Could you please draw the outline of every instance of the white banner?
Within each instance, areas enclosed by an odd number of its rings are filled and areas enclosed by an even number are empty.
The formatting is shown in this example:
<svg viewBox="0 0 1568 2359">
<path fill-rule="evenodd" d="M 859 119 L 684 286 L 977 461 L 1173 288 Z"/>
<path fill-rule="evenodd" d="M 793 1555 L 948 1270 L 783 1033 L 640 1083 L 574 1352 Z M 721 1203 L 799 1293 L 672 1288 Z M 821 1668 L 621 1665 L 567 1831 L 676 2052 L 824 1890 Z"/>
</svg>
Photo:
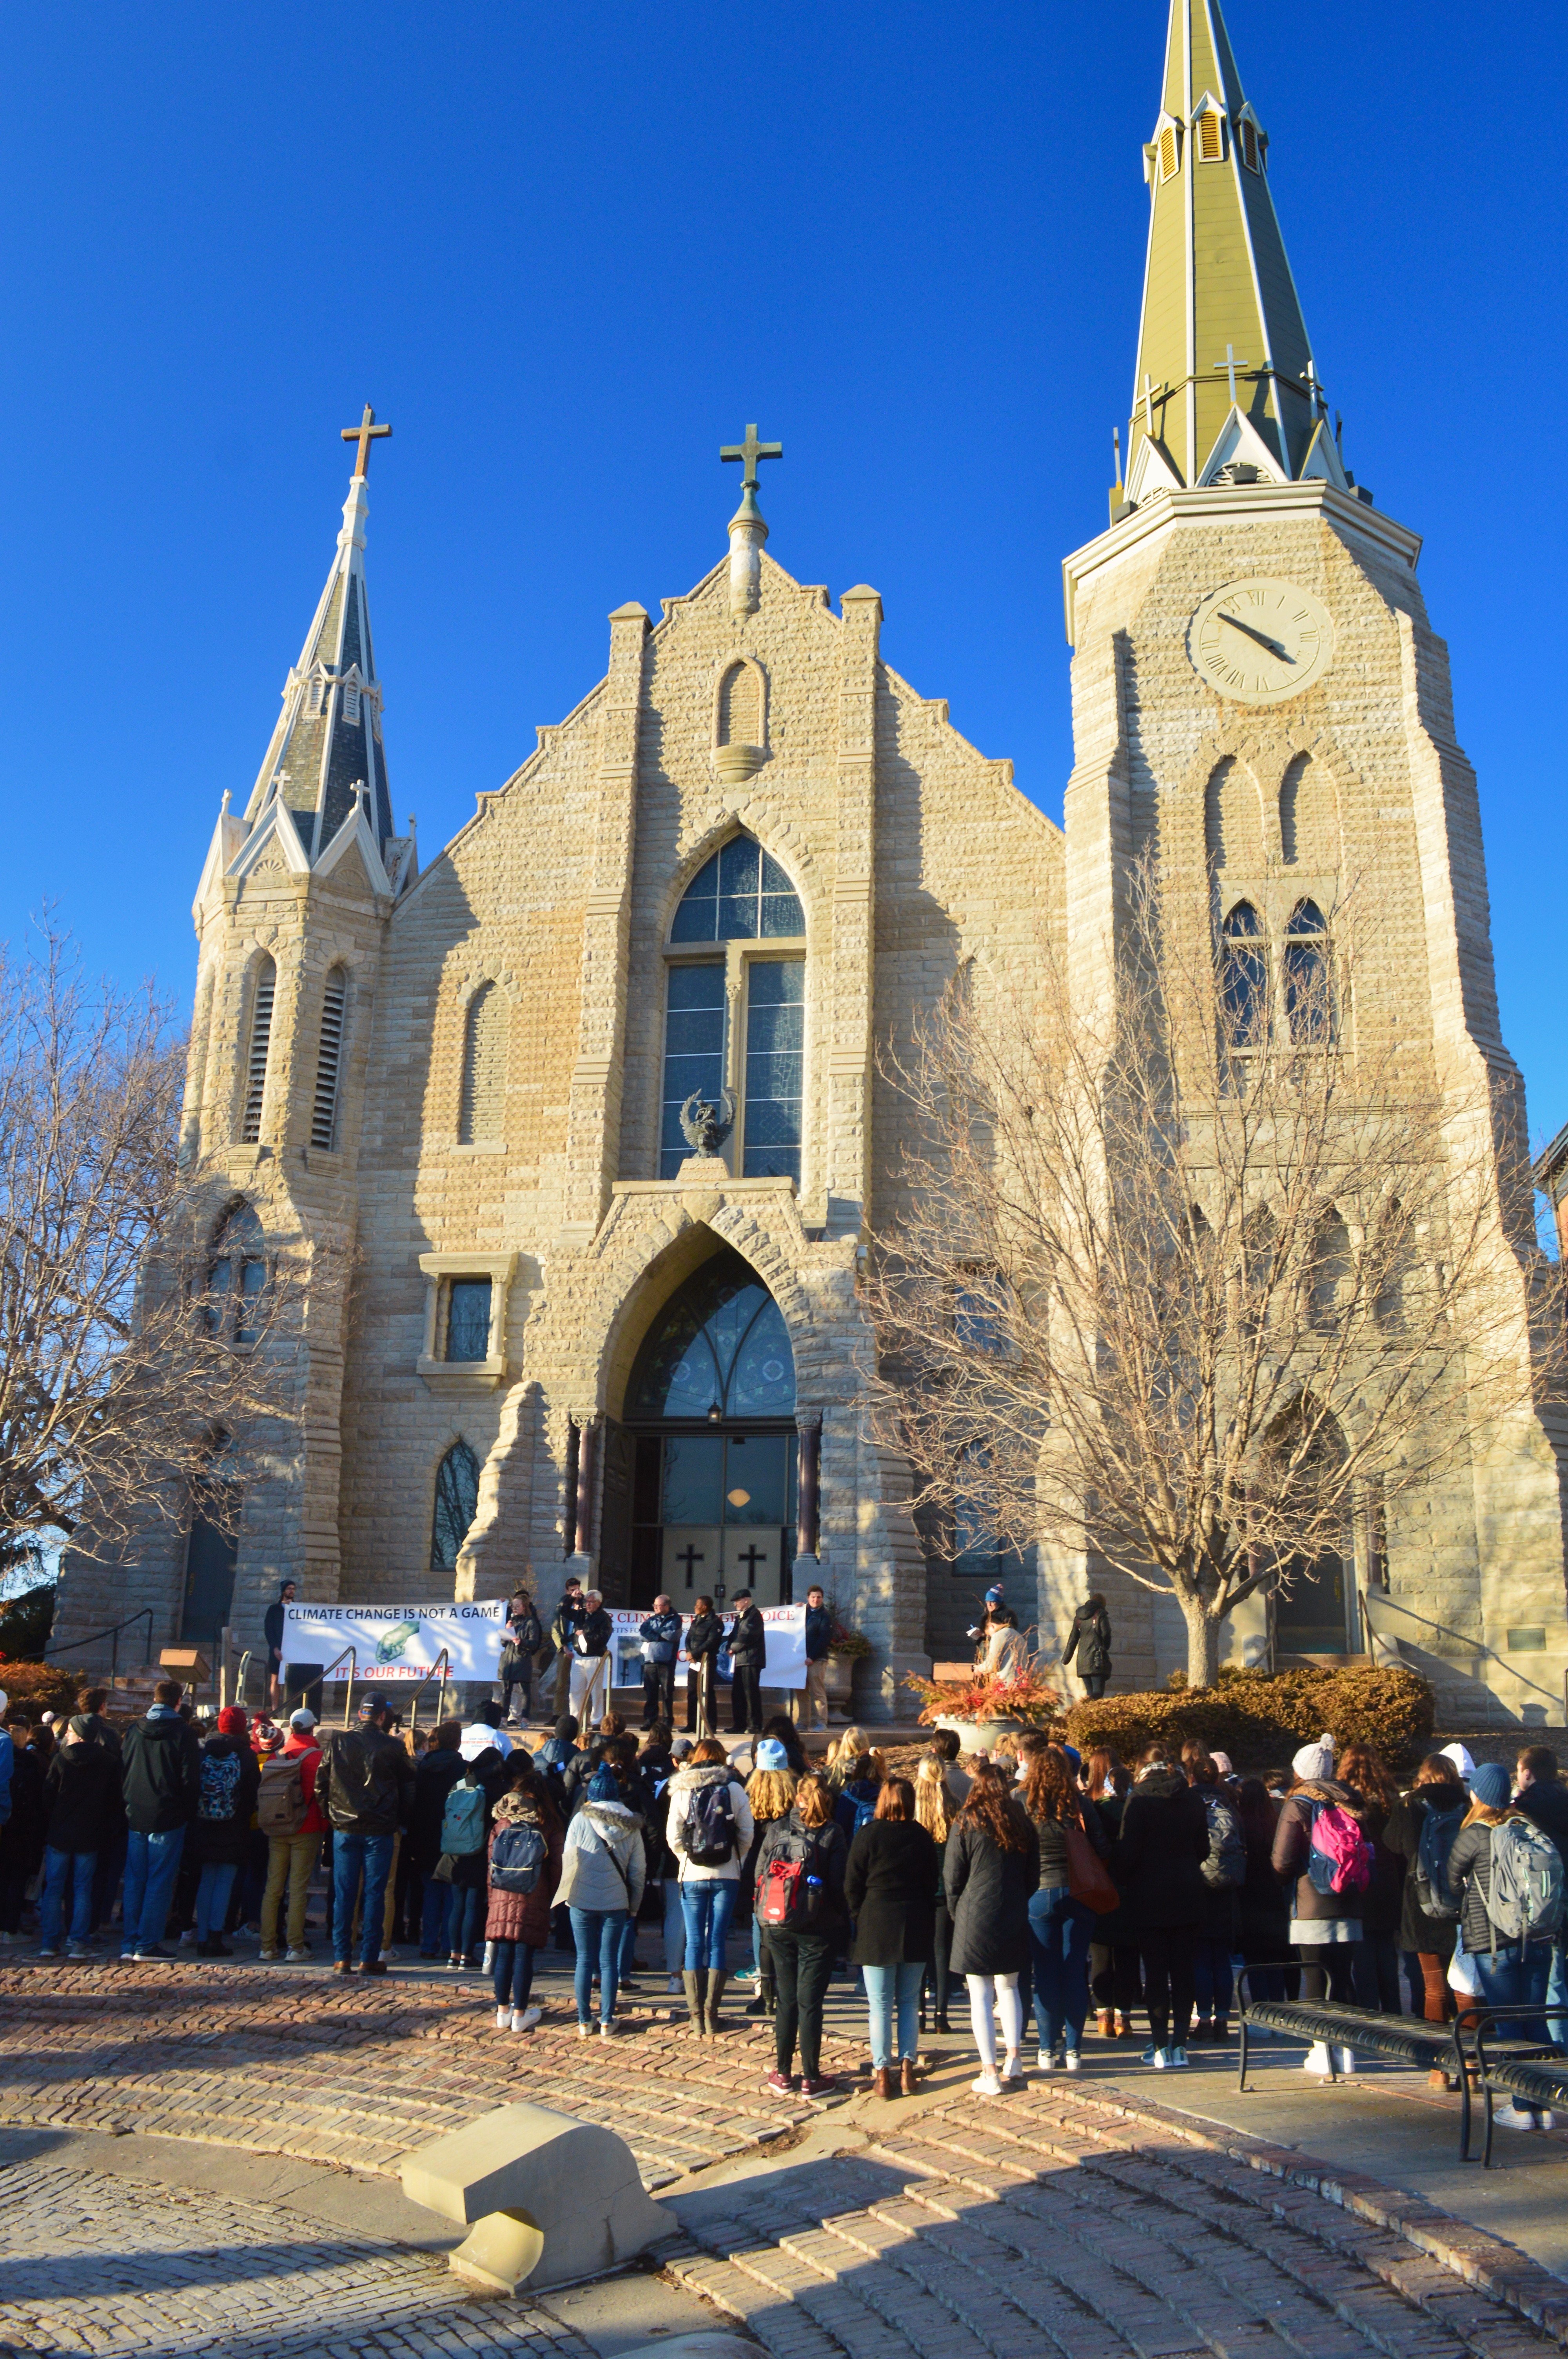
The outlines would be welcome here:
<svg viewBox="0 0 1568 2359">
<path fill-rule="evenodd" d="M 493 1681 L 498 1678 L 507 1601 L 487 1601 L 380 1606 L 286 1604 L 282 1655 L 286 1664 L 318 1663 L 328 1669 L 341 1655 L 345 1658 L 331 1677 L 340 1681 L 350 1676 L 345 1649 L 354 1648 L 353 1677 L 356 1686 L 416 1682 L 433 1672 L 444 1649 L 449 1658 L 449 1676 L 455 1680 Z"/>
<path fill-rule="evenodd" d="M 804 1689 L 806 1677 L 805 1639 L 805 1603 L 762 1609 L 767 1660 L 761 1676 L 763 1688 Z M 611 1610 L 613 1669 L 612 1681 L 616 1687 L 642 1687 L 643 1664 L 638 1634 L 648 1612 Z M 719 1657 L 720 1680 L 730 1678 L 730 1662 L 727 1648 Z M 684 1678 L 687 1666 L 678 1658 L 675 1668 L 678 1680 Z M 682 1616 L 682 1646 L 692 1617 Z M 726 1625 L 734 1617 L 725 1615 Z"/>
</svg>

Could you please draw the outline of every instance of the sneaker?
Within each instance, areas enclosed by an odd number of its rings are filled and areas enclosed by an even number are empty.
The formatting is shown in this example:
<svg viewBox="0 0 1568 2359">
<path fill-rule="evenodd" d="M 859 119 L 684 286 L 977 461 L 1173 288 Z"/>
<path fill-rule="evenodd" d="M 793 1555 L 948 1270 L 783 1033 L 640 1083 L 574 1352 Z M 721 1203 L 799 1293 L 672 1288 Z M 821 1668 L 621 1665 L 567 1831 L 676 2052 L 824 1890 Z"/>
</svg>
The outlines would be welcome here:
<svg viewBox="0 0 1568 2359">
<path fill-rule="evenodd" d="M 1004 2083 L 1025 2084 L 1025 2078 L 1021 2057 L 1017 2054 L 1004 2058 L 1000 2071 L 1000 2078 Z"/>
<path fill-rule="evenodd" d="M 90 1943 L 84 1940 L 68 1940 L 66 1950 L 67 1960 L 90 1960 L 93 1953 Z"/>
<path fill-rule="evenodd" d="M 1185 2047 L 1181 2045 L 1173 2045 L 1166 2050 L 1166 2064 L 1169 2069 L 1187 2069 L 1190 2062 Z"/>
<path fill-rule="evenodd" d="M 460 1953 L 451 1953 L 446 1962 L 448 1971 L 461 1971 L 463 1964 L 463 1960 Z"/>
<path fill-rule="evenodd" d="M 1341 2076 L 1354 2075 L 1357 2070 L 1357 2060 L 1354 2052 L 1350 2048 L 1337 2047 L 1334 2052 L 1336 2064 Z"/>
<path fill-rule="evenodd" d="M 673 1974 L 666 1977 L 666 1995 L 682 1995 L 684 1988 L 683 1982 L 680 1974 Z"/>
<path fill-rule="evenodd" d="M 498 2031 L 508 2031 L 512 2025 L 512 2011 L 509 2006 L 497 2007 L 495 2013 L 495 2027 Z"/>
<path fill-rule="evenodd" d="M 994 2073 L 983 2073 L 971 2083 L 972 2093 L 987 2097 L 999 2097 L 1002 2093 L 1001 2080 Z"/>
<path fill-rule="evenodd" d="M 579 2021 L 577 2026 L 577 2036 L 581 2039 L 589 2039 L 593 2034 L 593 2025 L 587 2021 Z"/>
<path fill-rule="evenodd" d="M 803 2077 L 799 2085 L 799 2093 L 802 2098 L 812 2100 L 822 2098 L 838 2092 L 840 2084 L 836 2079 L 827 2076 L 818 2075 L 811 2077 Z"/>
<path fill-rule="evenodd" d="M 1331 2077 L 1334 2068 L 1332 2063 L 1328 2046 L 1322 2042 L 1314 2042 L 1303 2060 L 1301 2069 L 1305 2072 L 1325 2078 Z"/>
<path fill-rule="evenodd" d="M 749 1986 L 756 1984 L 760 1979 L 759 1970 L 753 1966 L 741 1970 L 731 1979 L 734 1984 L 744 1984 Z"/>
<path fill-rule="evenodd" d="M 138 1945 L 135 1954 L 136 1962 L 157 1961 L 167 1959 L 171 1953 L 158 1943 Z"/>
<path fill-rule="evenodd" d="M 122 1947 L 119 1952 L 120 1962 L 135 1962 L 137 1953 L 133 1946 Z"/>
<path fill-rule="evenodd" d="M 360 1971 L 362 1974 L 374 1976 L 385 1974 L 388 1970 L 384 1956 L 373 1960 L 362 1961 Z"/>
<path fill-rule="evenodd" d="M 1145 2064 L 1160 2069 L 1163 2068 L 1168 2051 L 1162 2047 L 1152 2045 L 1142 2051 L 1141 2061 Z"/>
<path fill-rule="evenodd" d="M 290 1947 L 285 1954 L 285 1962 L 308 1962 L 313 1954 L 308 1946 Z"/>
<path fill-rule="evenodd" d="M 1535 2131 L 1541 2125 L 1535 2109 L 1519 2106 L 1510 2099 L 1506 2104 L 1494 2110 L 1492 2116 L 1494 2125 L 1519 2131 Z"/>
<path fill-rule="evenodd" d="M 259 1962 L 281 1962 L 285 1953 L 276 1948 L 263 1948 L 258 1953 Z"/>
<path fill-rule="evenodd" d="M 1075 2046 L 1065 2049 L 1060 2060 L 1062 2069 L 1070 2073 L 1076 2073 L 1081 2068 L 1080 2051 Z"/>
<path fill-rule="evenodd" d="M 612 2018 L 600 2019 L 598 2029 L 600 2038 L 608 2038 L 616 2035 L 618 2028 L 616 2021 Z"/>
<path fill-rule="evenodd" d="M 396 1947 L 384 1947 L 380 1953 L 381 1961 L 387 1963 L 399 1962 L 402 1954 L 401 1951 Z M 490 1962 L 487 1954 L 486 1963 L 488 1967 Z"/>
<path fill-rule="evenodd" d="M 178 1945 L 182 1947 L 196 1945 L 198 1938 L 194 1926 L 184 1930 L 179 1936 Z"/>
<path fill-rule="evenodd" d="M 530 2006 L 522 2010 L 513 2009 L 511 2018 L 511 2027 L 514 2032 L 521 2032 L 532 2029 L 542 2018 L 542 2008 L 536 2006 Z"/>
<path fill-rule="evenodd" d="M 50 1961 L 58 1959 L 60 1954 L 58 1947 L 46 1943 L 40 1946 L 36 1954 L 39 1959 Z"/>
<path fill-rule="evenodd" d="M 783 2098 L 793 2098 L 795 2092 L 795 2083 L 792 2078 L 779 2070 L 775 2070 L 764 2079 L 763 2087 L 768 2092 Z"/>
</svg>

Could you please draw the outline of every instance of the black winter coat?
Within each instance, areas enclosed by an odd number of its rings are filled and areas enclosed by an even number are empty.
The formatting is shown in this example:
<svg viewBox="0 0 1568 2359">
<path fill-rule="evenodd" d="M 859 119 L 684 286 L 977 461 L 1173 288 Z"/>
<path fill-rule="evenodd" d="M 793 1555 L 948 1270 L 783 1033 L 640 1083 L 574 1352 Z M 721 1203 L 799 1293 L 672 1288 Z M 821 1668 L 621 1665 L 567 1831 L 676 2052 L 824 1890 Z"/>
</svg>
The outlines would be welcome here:
<svg viewBox="0 0 1568 2359">
<path fill-rule="evenodd" d="M 723 1625 L 721 1619 L 715 1612 L 701 1615 L 695 1615 L 688 1624 L 685 1642 L 685 1653 L 695 1667 L 704 1656 L 716 1652 L 722 1642 Z"/>
<path fill-rule="evenodd" d="M 440 1831 L 448 1795 L 465 1774 L 466 1765 L 459 1750 L 455 1747 L 425 1752 L 415 1764 L 413 1805 L 409 1826 L 409 1845 L 412 1863 L 421 1875 L 428 1877 L 440 1855 Z"/>
<path fill-rule="evenodd" d="M 808 1605 L 806 1612 L 805 1624 L 805 1655 L 807 1661 L 824 1660 L 831 1651 L 832 1614 L 826 1605 L 814 1608 Z"/>
<path fill-rule="evenodd" d="M 824 1897 L 816 1921 L 809 1927 L 784 1929 L 837 1939 L 848 1923 L 844 1898 L 848 1850 L 842 1829 L 830 1818 L 823 1826 L 809 1829 L 804 1826 L 794 1806 L 784 1817 L 767 1823 L 757 1859 L 754 1907 L 759 1908 L 766 1884 L 769 1862 L 776 1856 L 805 1861 L 808 1874 L 822 1878 Z"/>
<path fill-rule="evenodd" d="M 729 1636 L 729 1645 L 732 1664 L 760 1669 L 766 1665 L 765 1627 L 761 1611 L 754 1604 L 736 1613 Z"/>
<path fill-rule="evenodd" d="M 601 1606 L 583 1614 L 579 1621 L 571 1641 L 571 1652 L 579 1657 L 591 1659 L 600 1658 L 609 1652 L 612 1635 L 612 1626 L 609 1612 Z"/>
<path fill-rule="evenodd" d="M 317 1800 L 333 1831 L 356 1832 L 371 1838 L 392 1834 L 409 1822 L 414 1797 L 414 1763 L 402 1742 L 383 1729 L 369 1727 L 316 1732 L 322 1742 L 322 1761 L 317 1781 Z"/>
<path fill-rule="evenodd" d="M 107 1749 L 87 1739 L 58 1745 L 45 1777 L 46 1828 L 44 1840 L 49 1848 L 73 1854 L 95 1853 L 106 1847 L 122 1827 L 119 1765 Z"/>
<path fill-rule="evenodd" d="M 1553 1843 L 1568 1868 L 1568 1787 L 1558 1777 L 1542 1782 L 1537 1779 L 1518 1796 L 1513 1806 L 1533 1822 Z"/>
<path fill-rule="evenodd" d="M 990 1975 L 1021 1973 L 1029 1957 L 1028 1907 L 1040 1883 L 1039 1843 L 1035 1829 L 1018 1804 L 1009 1803 L 1026 1842 L 1021 1851 L 1002 1851 L 977 1821 L 961 1814 L 949 1835 L 944 1863 L 944 1883 L 953 1923 L 949 1970 L 956 1975 Z"/>
<path fill-rule="evenodd" d="M 194 1821 L 200 1784 L 200 1745 L 193 1728 L 175 1712 L 158 1712 L 133 1723 L 124 1734 L 123 1748 L 124 1798 L 129 1830 L 141 1833 L 167 1832 Z"/>
<path fill-rule="evenodd" d="M 39 1753 L 28 1744 L 14 1752 L 10 1816 L 0 1829 L 0 1866 L 20 1870 L 25 1876 L 33 1874 L 40 1864 L 44 1840 L 47 1769 Z"/>
<path fill-rule="evenodd" d="M 1422 1906 L 1416 1869 L 1423 1827 L 1429 1812 L 1465 1811 L 1469 1799 L 1456 1775 L 1445 1783 L 1417 1786 L 1396 1804 L 1382 1832 L 1382 1843 L 1404 1861 L 1399 1935 L 1400 1946 L 1405 1951 L 1434 1956 L 1446 1962 L 1452 1957 L 1456 1942 L 1457 1919 L 1431 1916 Z"/>
<path fill-rule="evenodd" d="M 1091 1608 L 1086 1604 L 1077 1607 L 1062 1658 L 1064 1666 L 1076 1654 L 1079 1677 L 1109 1676 L 1111 1669 L 1111 1625 L 1104 1610 Z"/>
<path fill-rule="evenodd" d="M 1202 1928 L 1207 1918 L 1207 1890 L 1200 1867 L 1209 1850 L 1207 1820 L 1201 1795 L 1175 1770 L 1155 1770 L 1140 1778 L 1129 1794 L 1123 1810 L 1115 1871 L 1130 1922 L 1138 1930 L 1179 1927 Z"/>
<path fill-rule="evenodd" d="M 861 1828 L 849 1846 L 844 1879 L 844 1901 L 856 1924 L 849 1956 L 854 1964 L 881 1966 L 933 1960 L 935 1944 L 935 1908 L 941 1865 L 935 1842 L 926 1829 L 913 1821 L 872 1821 Z"/>
</svg>

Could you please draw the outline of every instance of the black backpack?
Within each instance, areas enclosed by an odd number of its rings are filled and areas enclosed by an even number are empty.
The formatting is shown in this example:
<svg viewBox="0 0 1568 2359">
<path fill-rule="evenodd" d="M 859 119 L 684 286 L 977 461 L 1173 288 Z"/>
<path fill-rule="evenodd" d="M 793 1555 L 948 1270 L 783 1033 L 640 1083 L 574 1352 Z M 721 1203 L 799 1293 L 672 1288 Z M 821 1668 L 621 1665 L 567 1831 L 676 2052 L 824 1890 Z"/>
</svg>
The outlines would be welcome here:
<svg viewBox="0 0 1568 2359">
<path fill-rule="evenodd" d="M 692 1794 L 685 1817 L 687 1858 L 693 1865 L 720 1866 L 730 1861 L 735 1850 L 735 1822 L 730 1780 L 706 1783 Z"/>
</svg>

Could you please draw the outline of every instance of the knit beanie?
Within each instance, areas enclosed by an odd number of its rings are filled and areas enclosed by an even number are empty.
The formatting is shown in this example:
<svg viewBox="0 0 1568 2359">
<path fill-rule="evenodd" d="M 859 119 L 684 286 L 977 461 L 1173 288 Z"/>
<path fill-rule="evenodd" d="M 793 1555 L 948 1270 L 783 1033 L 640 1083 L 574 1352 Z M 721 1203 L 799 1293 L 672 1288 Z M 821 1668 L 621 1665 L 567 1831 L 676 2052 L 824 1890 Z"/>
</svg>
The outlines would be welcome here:
<svg viewBox="0 0 1568 2359">
<path fill-rule="evenodd" d="M 1471 1755 L 1463 1744 L 1456 1740 L 1441 1748 L 1442 1756 L 1452 1763 L 1459 1778 L 1468 1786 L 1474 1778 L 1476 1765 Z"/>
<path fill-rule="evenodd" d="M 1335 1747 L 1332 1736 L 1325 1732 L 1315 1744 L 1303 1745 L 1292 1757 L 1292 1770 L 1296 1777 L 1306 1780 L 1326 1780 L 1332 1777 L 1335 1762 Z"/>
<path fill-rule="evenodd" d="M 1492 1809 L 1505 1809 L 1510 1799 L 1510 1779 L 1507 1768 L 1501 1764 L 1488 1762 L 1476 1767 L 1470 1779 L 1470 1793 L 1473 1800 Z"/>
<path fill-rule="evenodd" d="M 756 1745 L 754 1757 L 756 1770 L 776 1773 L 787 1769 L 788 1758 L 784 1745 L 778 1739 L 762 1738 Z"/>
<path fill-rule="evenodd" d="M 247 1734 L 249 1723 L 247 1715 L 243 1709 L 235 1705 L 230 1705 L 221 1710 L 217 1716 L 218 1733 L 223 1735 L 243 1737 Z"/>
<path fill-rule="evenodd" d="M 600 1767 L 589 1782 L 587 1791 L 589 1799 L 600 1802 L 611 1802 L 620 1800 L 620 1790 L 613 1774 L 607 1767 Z"/>
</svg>

